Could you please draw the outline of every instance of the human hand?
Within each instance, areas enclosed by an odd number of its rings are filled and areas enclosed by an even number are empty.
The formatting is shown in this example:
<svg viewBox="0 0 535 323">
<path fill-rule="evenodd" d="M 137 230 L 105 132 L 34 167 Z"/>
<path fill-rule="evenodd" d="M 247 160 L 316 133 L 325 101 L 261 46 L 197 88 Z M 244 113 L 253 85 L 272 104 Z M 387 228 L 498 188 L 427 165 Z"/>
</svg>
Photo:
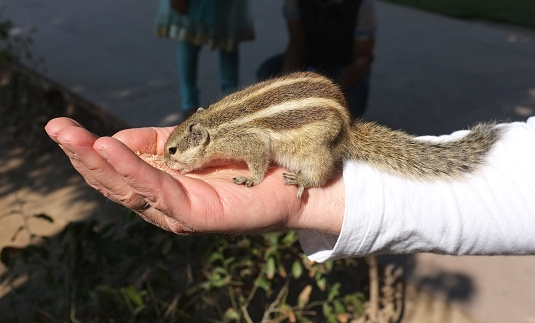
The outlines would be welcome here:
<svg viewBox="0 0 535 323">
<path fill-rule="evenodd" d="M 282 174 L 285 170 L 279 166 L 270 168 L 263 181 L 254 187 L 233 184 L 232 177 L 249 173 L 247 167 L 239 164 L 226 164 L 188 175 L 170 174 L 153 167 L 137 156 L 135 152 L 162 155 L 164 145 L 173 128 L 143 128 L 123 130 L 112 137 L 98 137 L 88 131 L 75 121 L 66 117 L 50 120 L 44 129 L 69 157 L 74 167 L 91 186 L 108 198 L 133 210 L 147 221 L 167 230 L 178 234 L 221 233 L 255 233 L 296 229 L 314 230 L 336 234 L 340 232 L 343 220 L 345 192 L 341 174 L 329 184 L 323 187 L 307 188 L 302 200 L 296 198 L 297 187 L 284 185 Z M 146 203 L 150 205 L 148 209 L 139 211 Z"/>
</svg>

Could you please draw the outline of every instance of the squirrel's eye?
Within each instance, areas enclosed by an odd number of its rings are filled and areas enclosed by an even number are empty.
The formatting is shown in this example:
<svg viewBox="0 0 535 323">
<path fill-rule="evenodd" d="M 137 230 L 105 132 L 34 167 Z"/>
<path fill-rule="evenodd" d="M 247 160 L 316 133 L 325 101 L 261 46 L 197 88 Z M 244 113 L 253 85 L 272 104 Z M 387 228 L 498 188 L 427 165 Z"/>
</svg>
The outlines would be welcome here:
<svg viewBox="0 0 535 323">
<path fill-rule="evenodd" d="M 177 151 L 177 147 L 170 147 L 168 150 L 169 154 L 174 155 Z"/>
</svg>

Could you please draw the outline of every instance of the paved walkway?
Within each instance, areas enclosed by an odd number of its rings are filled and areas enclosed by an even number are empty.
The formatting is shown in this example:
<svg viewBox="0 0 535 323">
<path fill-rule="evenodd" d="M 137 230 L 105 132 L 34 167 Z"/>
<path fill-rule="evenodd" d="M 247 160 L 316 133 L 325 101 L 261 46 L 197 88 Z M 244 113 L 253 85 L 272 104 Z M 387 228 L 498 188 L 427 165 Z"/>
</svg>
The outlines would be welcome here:
<svg viewBox="0 0 535 323">
<path fill-rule="evenodd" d="M 456 20 L 380 2 L 378 6 L 381 27 L 377 47 L 369 109 L 364 118 L 417 134 L 441 134 L 464 128 L 480 120 L 525 120 L 527 116 L 535 115 L 535 33 L 522 29 Z M 152 27 L 157 1 L 103 0 L 86 1 L 78 0 L 3 0 L 0 4 L 4 16 L 13 19 L 20 33 L 36 26 L 34 53 L 46 59 L 46 75 L 59 82 L 133 126 L 168 125 L 176 123 L 180 116 L 175 60 L 175 42 L 155 38 Z M 535 257 L 448 257 L 433 255 L 419 255 L 410 257 L 395 257 L 405 264 L 409 278 L 458 306 L 479 322 L 491 323 L 514 322 L 535 322 Z M 242 47 L 242 83 L 247 84 L 254 82 L 254 71 L 263 59 L 284 49 L 286 39 L 284 23 L 280 15 L 282 8 L 270 1 L 255 1 L 257 40 Z M 199 76 L 204 106 L 218 97 L 217 78 L 212 75 L 217 69 L 216 54 L 205 50 L 202 54 Z"/>
</svg>

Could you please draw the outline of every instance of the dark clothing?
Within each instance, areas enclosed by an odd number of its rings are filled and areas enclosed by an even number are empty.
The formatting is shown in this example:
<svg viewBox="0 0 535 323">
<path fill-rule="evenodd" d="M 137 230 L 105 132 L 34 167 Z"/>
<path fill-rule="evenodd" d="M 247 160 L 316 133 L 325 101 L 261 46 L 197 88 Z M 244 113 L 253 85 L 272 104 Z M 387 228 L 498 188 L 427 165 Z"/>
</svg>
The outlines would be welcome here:
<svg viewBox="0 0 535 323">
<path fill-rule="evenodd" d="M 366 109 L 369 95 L 369 85 L 371 70 L 369 70 L 361 79 L 351 86 L 343 91 L 352 118 L 358 118 L 362 116 Z M 257 71 L 257 78 L 260 80 L 265 80 L 278 75 L 282 68 L 284 58 L 284 54 L 280 54 L 270 58 L 263 62 Z M 332 79 L 336 79 L 344 67 L 345 66 L 337 66 L 327 69 L 325 69 L 320 73 Z M 309 66 L 304 68 L 303 70 L 314 71 L 318 72 L 313 68 Z"/>
<path fill-rule="evenodd" d="M 299 0 L 299 5 L 306 36 L 306 50 L 305 63 L 320 69 L 349 64 L 353 58 L 353 52 L 354 30 L 361 2 L 361 0 L 348 0 L 335 4 L 327 4 L 323 1 Z"/>
<path fill-rule="evenodd" d="M 334 80 L 338 79 L 339 75 L 354 59 L 355 28 L 358 24 L 359 13 L 363 0 L 326 1 L 322 0 L 298 0 L 299 18 L 302 23 L 305 35 L 305 51 L 303 65 L 301 70 L 312 71 L 322 74 Z M 367 106 L 371 70 L 369 68 L 361 79 L 344 90 L 344 94 L 351 114 L 353 118 L 361 117 Z M 284 53 L 264 61 L 257 71 L 257 77 L 261 80 L 267 79 L 280 74 L 284 59 Z"/>
</svg>

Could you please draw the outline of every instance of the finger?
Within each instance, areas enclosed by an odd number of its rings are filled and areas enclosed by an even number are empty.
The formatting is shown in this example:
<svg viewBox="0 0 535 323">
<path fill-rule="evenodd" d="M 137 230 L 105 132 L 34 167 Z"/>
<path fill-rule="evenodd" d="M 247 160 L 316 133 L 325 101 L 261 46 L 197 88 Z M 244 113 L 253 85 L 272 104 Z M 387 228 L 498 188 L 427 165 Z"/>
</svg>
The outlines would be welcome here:
<svg viewBox="0 0 535 323">
<path fill-rule="evenodd" d="M 163 149 L 168 138 L 174 127 L 157 128 L 153 127 L 151 128 L 140 128 L 123 130 L 113 135 L 113 138 L 118 139 L 131 149 L 132 151 L 137 152 L 158 155 L 163 155 Z"/>
<path fill-rule="evenodd" d="M 71 163 L 90 185 L 98 190 L 104 195 L 114 201 L 134 209 L 139 209 L 146 203 L 143 198 L 134 193 L 133 191 L 120 175 L 109 164 L 106 159 L 96 152 L 93 146 L 97 138 L 83 128 L 71 127 L 62 131 L 58 134 L 57 139 L 62 145 L 62 149 L 67 149 L 70 153 Z"/>
<path fill-rule="evenodd" d="M 49 121 L 45 127 L 45 130 L 50 137 L 52 139 L 57 142 L 57 135 L 63 130 L 70 127 L 82 127 L 78 122 L 72 119 L 64 117 L 59 117 L 61 118 L 56 118 Z"/>
<path fill-rule="evenodd" d="M 138 211 L 146 204 L 146 199 L 138 194 L 125 182 L 123 177 L 116 172 L 106 160 L 105 158 L 95 151 L 93 146 L 97 137 L 86 130 L 73 120 L 65 118 L 54 120 L 47 125 L 47 131 L 51 137 L 58 142 L 60 146 L 69 157 L 73 165 L 89 184 L 110 199 L 134 210 L 147 221 L 165 229 L 184 234 L 192 232 L 192 230 L 183 225 L 179 225 L 178 221 L 172 221 L 166 217 L 159 211 L 156 208 L 152 207 L 142 212 Z M 119 147 L 119 154 L 126 154 L 137 162 L 141 161 L 131 151 L 118 141 L 114 140 L 114 145 L 111 150 L 112 156 L 115 148 Z M 147 164 L 141 164 L 149 169 L 155 170 Z M 134 164 L 134 169 L 139 169 L 139 167 Z M 167 133 L 163 135 L 167 138 Z"/>
<path fill-rule="evenodd" d="M 146 220 L 166 230 L 181 234 L 190 234 L 196 231 L 193 227 L 204 227 L 191 221 L 199 212 L 192 212 L 190 195 L 183 187 L 187 186 L 191 187 L 196 191 L 208 191 L 205 195 L 217 199 L 217 195 L 213 191 L 210 195 L 210 187 L 200 180 L 178 175 L 174 178 L 168 174 L 151 166 L 136 155 L 127 147 L 114 138 L 102 137 L 94 145 L 96 151 L 101 154 L 137 195 L 142 197 L 152 206 L 141 212 L 136 212 Z M 124 204 L 135 210 L 137 208 Z"/>
<path fill-rule="evenodd" d="M 77 122 L 72 119 L 63 117 L 50 120 L 45 127 L 45 130 L 52 139 L 59 144 L 59 146 L 69 158 L 74 168 L 83 176 L 87 183 L 105 195 L 107 195 L 105 191 L 93 177 L 91 173 L 77 154 L 76 150 L 83 146 L 88 147 L 92 146 L 97 137 L 93 134 L 86 130 Z"/>
<path fill-rule="evenodd" d="M 189 235 L 197 233 L 196 231 L 188 227 L 182 223 L 171 223 L 168 216 L 161 211 L 147 204 L 149 208 L 145 208 L 141 210 L 134 210 L 134 212 L 138 214 L 145 221 L 163 229 L 177 234 L 185 235 Z"/>
<path fill-rule="evenodd" d="M 179 200 L 187 201 L 187 196 L 182 196 L 183 190 L 174 178 L 163 172 L 153 167 L 144 161 L 135 154 L 126 146 L 116 139 L 108 137 L 102 137 L 97 140 L 94 145 L 95 150 L 101 155 L 114 170 L 132 189 L 137 194 L 144 197 L 152 206 L 160 209 L 164 208 L 159 199 L 161 192 L 170 191 L 174 191 L 174 197 Z"/>
<path fill-rule="evenodd" d="M 99 188 L 97 184 L 92 178 L 92 174 L 91 173 L 80 157 L 79 153 L 91 148 L 97 137 L 76 123 L 71 122 L 72 120 L 65 118 L 61 118 L 64 120 L 56 120 L 57 122 L 48 124 L 52 126 L 49 128 L 50 134 L 70 159 L 71 163 L 75 168 L 84 178 L 89 184 L 95 188 Z"/>
</svg>

